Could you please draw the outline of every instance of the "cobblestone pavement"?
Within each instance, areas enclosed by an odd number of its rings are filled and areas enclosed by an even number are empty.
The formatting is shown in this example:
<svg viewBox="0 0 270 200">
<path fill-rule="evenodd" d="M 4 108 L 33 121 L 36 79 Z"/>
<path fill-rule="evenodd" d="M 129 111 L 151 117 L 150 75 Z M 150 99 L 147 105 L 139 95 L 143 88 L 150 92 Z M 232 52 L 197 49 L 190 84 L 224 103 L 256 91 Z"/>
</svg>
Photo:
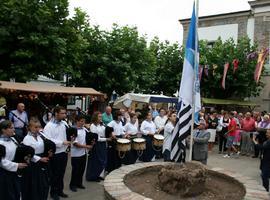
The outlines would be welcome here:
<svg viewBox="0 0 270 200">
<path fill-rule="evenodd" d="M 211 167 L 219 167 L 235 172 L 237 172 L 245 176 L 247 176 L 258 181 L 258 184 L 261 184 L 259 165 L 259 160 L 260 159 L 243 156 L 233 156 L 230 158 L 223 158 L 223 154 L 219 154 L 218 155 L 216 151 L 209 153 L 208 165 Z M 88 182 L 84 181 L 84 185 L 86 186 L 86 190 L 78 190 L 78 192 L 71 192 L 69 189 L 69 183 L 70 179 L 71 169 L 70 158 L 69 161 L 67 169 L 65 176 L 65 190 L 64 190 L 69 196 L 68 200 L 104 200 L 103 182 Z"/>
</svg>

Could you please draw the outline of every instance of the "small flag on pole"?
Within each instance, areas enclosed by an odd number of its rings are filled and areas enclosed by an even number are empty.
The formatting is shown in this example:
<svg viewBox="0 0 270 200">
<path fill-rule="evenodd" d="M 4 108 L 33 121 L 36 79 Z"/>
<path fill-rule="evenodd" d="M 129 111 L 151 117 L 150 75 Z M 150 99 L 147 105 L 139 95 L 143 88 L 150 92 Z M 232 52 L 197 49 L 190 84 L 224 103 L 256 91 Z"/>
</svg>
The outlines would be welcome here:
<svg viewBox="0 0 270 200">
<path fill-rule="evenodd" d="M 254 75 L 254 79 L 258 85 L 259 81 L 262 71 L 264 64 L 266 59 L 269 54 L 269 50 L 268 48 L 266 49 L 263 48 L 258 55 L 258 59 Z"/>
<path fill-rule="evenodd" d="M 224 65 L 223 77 L 222 80 L 222 84 L 221 84 L 223 89 L 225 90 L 225 86 L 227 73 L 230 65 L 228 62 Z"/>
<path fill-rule="evenodd" d="M 199 121 L 199 112 L 201 108 L 200 95 L 199 65 L 198 39 L 197 30 L 197 13 L 194 2 L 193 12 L 189 29 L 189 32 L 186 45 L 182 76 L 180 85 L 178 105 L 177 122 L 175 127 L 173 131 L 171 149 L 171 160 L 175 162 L 184 162 L 186 153 L 185 154 L 186 144 L 185 139 L 191 132 L 194 121 L 195 123 Z M 193 117 L 193 107 L 195 113 Z"/>
</svg>

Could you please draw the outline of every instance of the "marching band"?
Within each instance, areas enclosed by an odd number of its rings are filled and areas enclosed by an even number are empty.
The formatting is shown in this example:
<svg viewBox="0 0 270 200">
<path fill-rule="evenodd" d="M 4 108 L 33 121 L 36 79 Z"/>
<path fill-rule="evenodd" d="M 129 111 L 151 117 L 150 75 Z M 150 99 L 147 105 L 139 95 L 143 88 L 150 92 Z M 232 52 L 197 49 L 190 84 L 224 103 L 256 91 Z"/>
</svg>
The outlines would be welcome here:
<svg viewBox="0 0 270 200">
<path fill-rule="evenodd" d="M 138 161 L 149 162 L 155 160 L 155 152 L 162 151 L 164 137 L 153 121 L 151 112 L 148 113 L 146 119 L 142 122 L 140 130 L 138 124 L 138 116 L 134 113 L 129 113 L 129 119 L 123 120 L 123 111 L 116 111 L 110 121 L 108 116 L 106 119 L 107 126 L 103 122 L 104 114 L 97 112 L 93 113 L 90 129 L 85 127 L 85 120 L 84 115 L 80 115 L 76 116 L 74 127 L 69 127 L 65 120 L 67 116 L 66 109 L 60 106 L 55 106 L 53 113 L 53 117 L 49 120 L 42 131 L 40 120 L 34 118 L 27 121 L 27 134 L 22 138 L 22 142 L 16 140 L 16 135 L 13 122 L 9 120 L 2 121 L 0 124 L 0 178 L 0 199 L 21 200 L 46 200 L 50 191 L 51 198 L 55 200 L 69 197 L 64 192 L 64 177 L 69 155 L 70 153 L 72 170 L 69 187 L 71 191 L 75 192 L 79 189 L 84 189 L 83 182 L 83 175 L 86 167 L 86 181 L 99 181 L 104 180 L 106 174 L 123 165 L 133 164 Z M 27 149 L 21 156 L 21 161 L 15 160 L 18 149 L 22 146 Z M 171 130 L 174 124 L 171 120 L 169 126 L 165 128 L 166 135 L 171 134 L 166 130 Z M 70 152 L 66 151 L 70 147 Z"/>
</svg>

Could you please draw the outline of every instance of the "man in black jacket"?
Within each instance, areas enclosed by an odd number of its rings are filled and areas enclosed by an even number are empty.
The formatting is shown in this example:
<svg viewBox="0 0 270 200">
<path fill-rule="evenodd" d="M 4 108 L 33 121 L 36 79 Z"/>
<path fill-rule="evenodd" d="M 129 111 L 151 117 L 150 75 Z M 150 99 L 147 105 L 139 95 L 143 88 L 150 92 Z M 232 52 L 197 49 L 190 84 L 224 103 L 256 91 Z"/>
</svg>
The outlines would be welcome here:
<svg viewBox="0 0 270 200">
<path fill-rule="evenodd" d="M 261 170 L 261 174 L 263 185 L 267 191 L 269 191 L 269 187 L 270 169 L 270 129 L 267 129 L 266 135 L 267 139 L 263 144 L 259 144 L 258 141 L 255 140 L 255 136 L 253 139 L 254 142 L 257 148 L 262 150 L 262 155 L 260 168 Z"/>
</svg>

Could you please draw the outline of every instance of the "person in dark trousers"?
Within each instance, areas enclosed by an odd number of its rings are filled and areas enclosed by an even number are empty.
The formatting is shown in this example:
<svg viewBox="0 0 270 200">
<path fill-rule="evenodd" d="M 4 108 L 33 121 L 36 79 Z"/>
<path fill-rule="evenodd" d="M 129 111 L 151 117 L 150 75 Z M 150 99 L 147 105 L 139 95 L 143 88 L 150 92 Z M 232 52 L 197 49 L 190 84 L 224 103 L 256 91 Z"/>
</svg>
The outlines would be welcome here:
<svg viewBox="0 0 270 200">
<path fill-rule="evenodd" d="M 3 145 L 5 148 L 5 156 L 1 159 L 0 168 L 0 199 L 3 200 L 19 200 L 20 198 L 20 193 L 19 178 L 16 172 L 17 172 L 18 169 L 22 169 L 27 167 L 27 163 L 17 163 L 13 161 L 14 159 L 17 146 L 12 137 L 14 134 L 14 127 L 11 121 L 7 120 L 0 122 L 0 145 Z"/>
<path fill-rule="evenodd" d="M 68 159 L 68 155 L 66 152 L 67 147 L 70 146 L 71 142 L 67 140 L 66 129 L 67 123 L 63 121 L 66 117 L 66 110 L 65 108 L 60 106 L 56 106 L 54 110 L 54 116 L 51 121 L 47 123 L 44 129 L 44 136 L 53 141 L 56 145 L 56 150 L 55 154 L 49 162 L 50 176 L 51 185 L 50 194 L 53 200 L 57 200 L 61 197 L 66 198 L 69 196 L 63 192 L 64 186 L 64 181 L 63 181 L 65 173 L 67 163 Z"/>
<path fill-rule="evenodd" d="M 49 187 L 48 166 L 49 156 L 45 156 L 45 144 L 39 131 L 41 126 L 40 122 L 36 119 L 31 119 L 29 123 L 28 130 L 29 130 L 28 134 L 24 137 L 23 144 L 30 146 L 35 149 L 35 154 L 31 161 L 31 163 L 28 168 L 24 171 L 21 182 L 21 188 L 22 200 L 37 200 L 35 199 L 43 200 L 47 200 L 48 197 Z"/>
<path fill-rule="evenodd" d="M 227 141 L 226 135 L 224 134 L 228 132 L 228 126 L 230 121 L 228 113 L 225 111 L 224 111 L 222 116 L 219 121 L 219 125 L 222 127 L 221 131 L 218 132 L 219 140 L 219 154 L 224 153 L 227 151 L 226 145 Z"/>
<path fill-rule="evenodd" d="M 254 136 L 253 141 L 258 149 L 262 150 L 262 154 L 260 167 L 261 171 L 261 176 L 263 185 L 268 193 L 269 191 L 269 187 L 270 169 L 270 129 L 267 129 L 266 135 L 267 139 L 263 144 L 259 144 L 255 138 Z"/>
<path fill-rule="evenodd" d="M 70 190 L 74 192 L 76 192 L 78 187 L 80 189 L 85 189 L 85 188 L 82 183 L 82 178 L 85 170 L 87 153 L 92 147 L 92 145 L 87 145 L 86 142 L 86 134 L 88 134 L 88 132 L 86 128 L 84 128 L 85 120 L 85 118 L 81 115 L 75 117 L 77 132 L 77 136 L 75 139 L 71 148 L 71 159 L 72 171 L 70 185 Z"/>
<path fill-rule="evenodd" d="M 86 180 L 89 181 L 95 181 L 99 182 L 100 180 L 104 180 L 105 174 L 105 168 L 107 164 L 107 142 L 111 141 L 111 139 L 110 138 L 106 138 L 105 133 L 105 127 L 103 123 L 102 122 L 102 114 L 98 111 L 93 114 L 92 119 L 92 123 L 90 127 L 90 133 L 95 134 L 99 137 L 98 138 L 93 147 L 93 148 L 88 157 L 88 160 L 86 174 Z"/>
</svg>

